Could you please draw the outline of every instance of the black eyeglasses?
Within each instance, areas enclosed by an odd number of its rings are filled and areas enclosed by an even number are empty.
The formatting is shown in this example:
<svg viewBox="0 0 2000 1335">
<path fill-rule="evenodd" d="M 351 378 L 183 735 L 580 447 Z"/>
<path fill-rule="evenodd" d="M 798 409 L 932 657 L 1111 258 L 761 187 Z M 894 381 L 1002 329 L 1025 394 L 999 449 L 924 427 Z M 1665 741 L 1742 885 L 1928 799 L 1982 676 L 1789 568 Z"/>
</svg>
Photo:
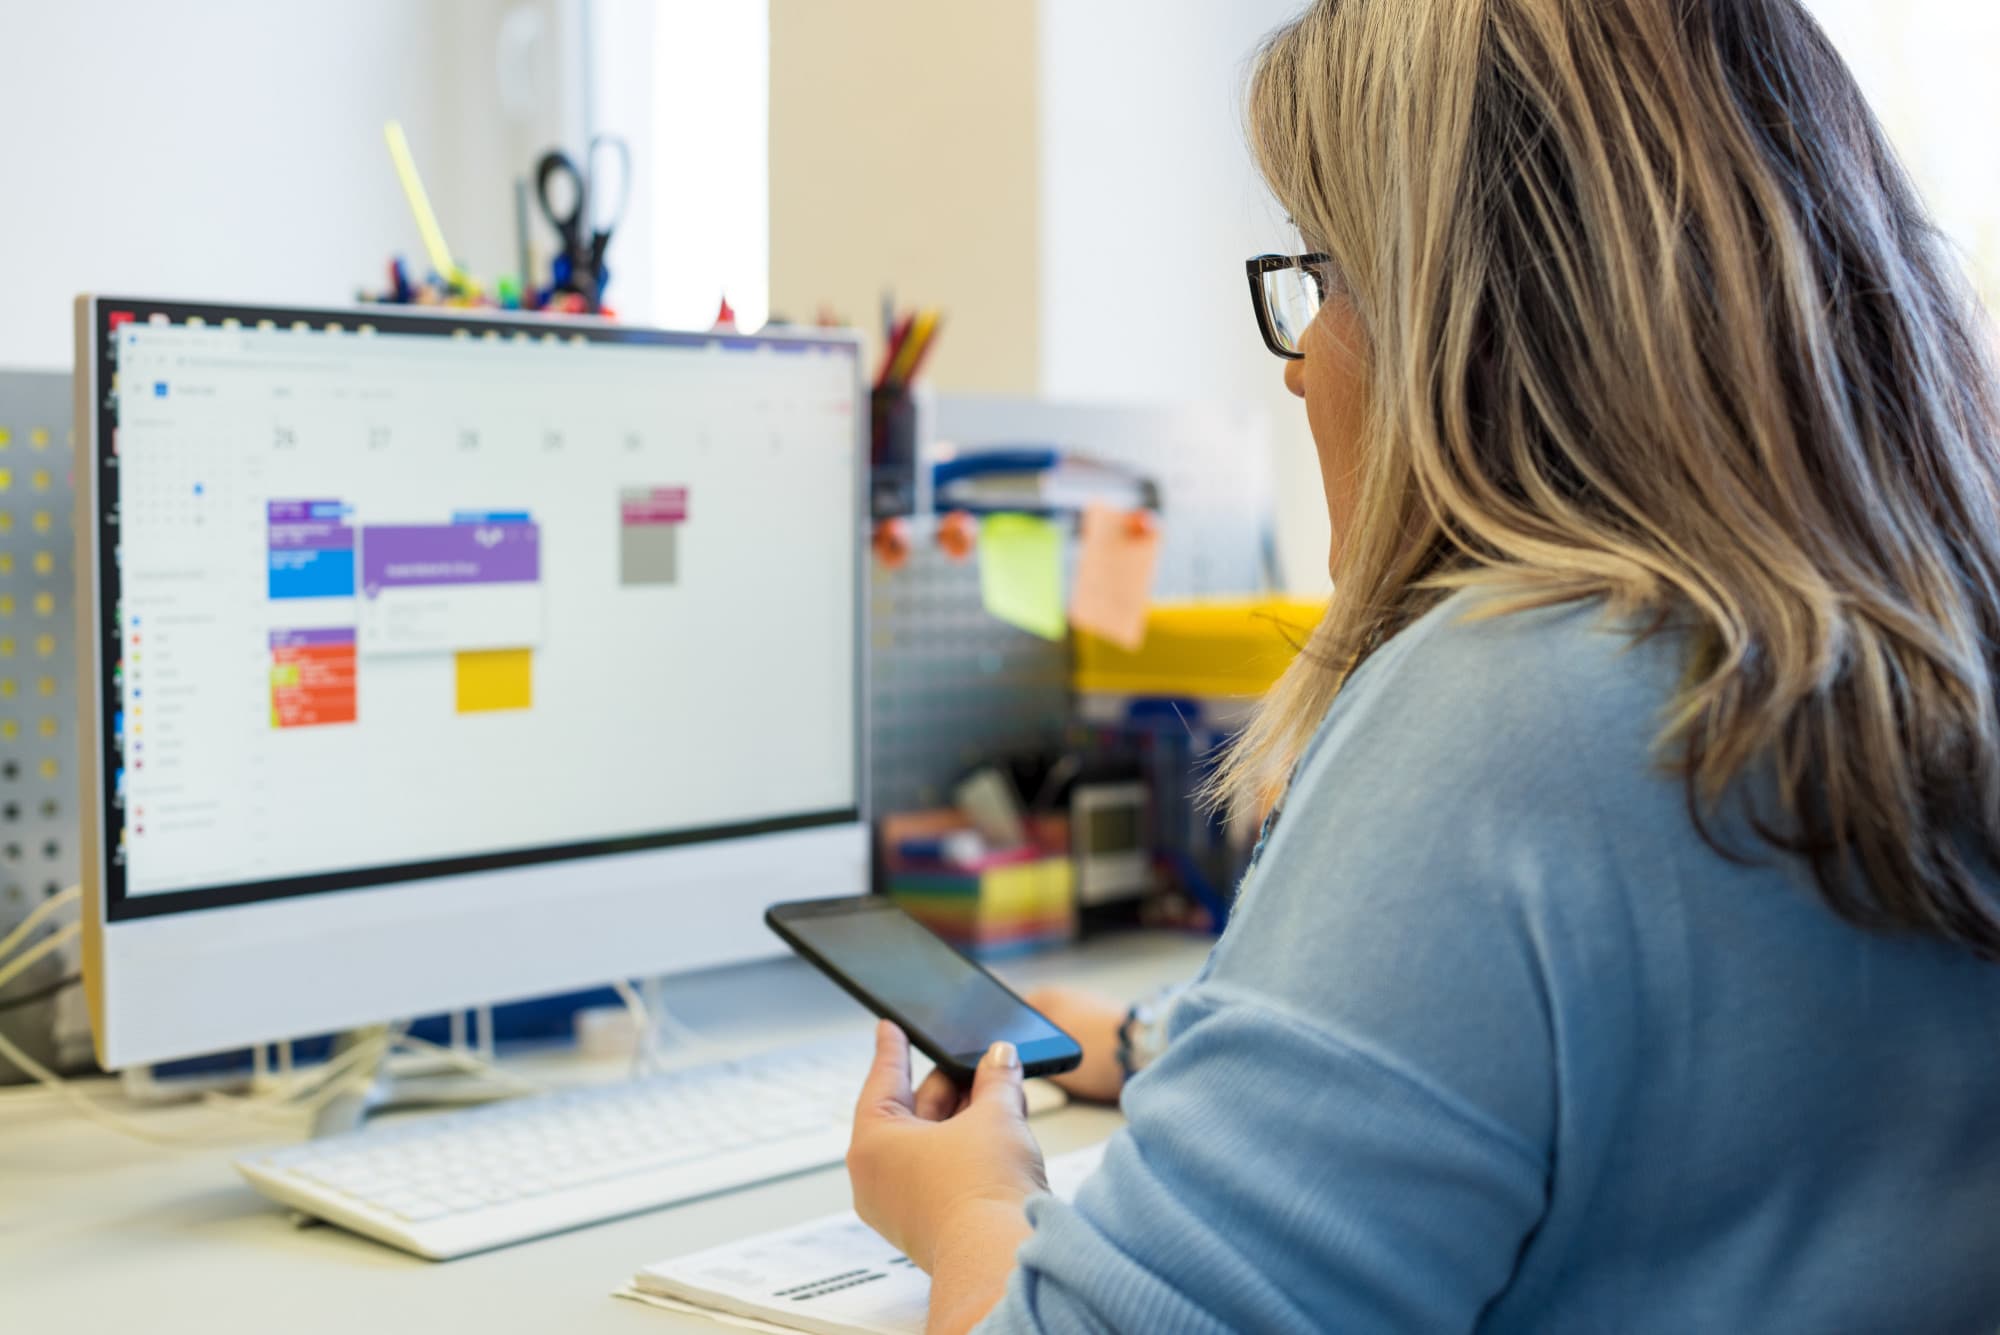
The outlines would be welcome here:
<svg viewBox="0 0 2000 1335">
<path fill-rule="evenodd" d="M 1292 256 L 1262 255 L 1245 262 L 1259 329 L 1267 348 L 1282 359 L 1303 359 L 1299 341 L 1328 296 L 1327 272 L 1331 257 L 1320 252 Z"/>
</svg>

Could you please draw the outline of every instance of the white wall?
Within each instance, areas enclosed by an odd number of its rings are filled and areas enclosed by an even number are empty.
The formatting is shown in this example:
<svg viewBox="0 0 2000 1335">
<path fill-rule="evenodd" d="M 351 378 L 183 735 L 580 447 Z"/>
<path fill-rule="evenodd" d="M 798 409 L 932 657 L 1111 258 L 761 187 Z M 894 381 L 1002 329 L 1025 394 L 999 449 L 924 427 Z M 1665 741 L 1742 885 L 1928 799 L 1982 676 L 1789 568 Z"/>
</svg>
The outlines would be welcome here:
<svg viewBox="0 0 2000 1335">
<path fill-rule="evenodd" d="M 515 267 L 509 157 L 498 97 L 494 38 L 508 5 L 455 0 L 210 0 L 170 4 L 151 0 L 9 0 L 0 10 L 0 140 L 6 202 L 0 210 L 0 366 L 67 367 L 71 361 L 70 298 L 84 290 L 311 303 L 346 303 L 359 286 L 378 287 L 390 252 L 420 263 L 422 248 L 383 146 L 383 121 L 401 118 L 451 245 L 475 270 L 489 275 Z M 550 140 L 563 129 L 560 107 L 544 106 L 525 135 Z M 549 9 L 551 42 L 560 34 L 558 0 L 534 0 Z"/>
<path fill-rule="evenodd" d="M 770 24 L 768 0 L 592 0 L 589 23 L 591 129 L 627 139 L 635 169 L 631 198 L 608 252 L 613 305 L 624 319 L 681 328 L 708 328 L 725 294 L 744 329 L 760 328 L 770 312 Z"/>
<path fill-rule="evenodd" d="M 1995 167 L 1993 135 L 2000 126 L 2000 80 L 1993 77 L 1993 60 L 2000 52 L 2000 4 L 1982 0 L 1806 0 L 1808 5 L 1849 63 L 1943 228 L 1956 244 L 1990 309 L 2000 312 L 2000 170 Z"/>
<path fill-rule="evenodd" d="M 1041 389 L 1050 396 L 1162 401 L 1195 399 L 1264 403 L 1273 420 L 1278 549 L 1286 584 L 1304 593 L 1325 591 L 1328 527 L 1303 407 L 1281 386 L 1282 363 L 1264 348 L 1254 322 L 1242 262 L 1258 252 L 1296 252 L 1298 243 L 1252 167 L 1242 129 L 1242 94 L 1248 59 L 1264 35 L 1299 11 L 1299 0 L 1204 0 L 1176 5 L 1172 22 L 1162 21 L 1157 0 L 1098 0 L 1080 4 L 1049 1 L 1040 8 L 1041 140 Z"/>
<path fill-rule="evenodd" d="M 1298 12 L 1303 0 L 1181 0 L 1165 22 L 1158 0 L 1044 1 L 1040 7 L 1042 102 L 1042 390 L 1056 396 L 1252 398 L 1269 403 L 1275 424 L 1280 551 L 1287 582 L 1302 591 L 1325 588 L 1326 521 L 1302 411 L 1279 387 L 1280 363 L 1263 349 L 1253 326 L 1240 261 L 1253 253 L 1297 249 L 1249 162 L 1242 131 L 1242 92 L 1248 59 L 1262 36 Z M 2000 45 L 2000 5 L 1987 0 L 1806 0 L 1854 68 L 1946 230 L 1956 239 L 1990 304 L 2000 310 L 2000 177 L 1990 145 L 2000 122 L 2000 82 L 1988 69 Z"/>
</svg>

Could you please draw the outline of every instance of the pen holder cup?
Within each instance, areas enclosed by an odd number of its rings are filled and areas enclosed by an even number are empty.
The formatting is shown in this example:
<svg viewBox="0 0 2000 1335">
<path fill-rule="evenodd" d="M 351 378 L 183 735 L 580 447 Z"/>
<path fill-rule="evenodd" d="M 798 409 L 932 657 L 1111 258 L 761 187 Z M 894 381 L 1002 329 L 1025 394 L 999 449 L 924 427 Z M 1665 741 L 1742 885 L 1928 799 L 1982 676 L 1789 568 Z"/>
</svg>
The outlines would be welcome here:
<svg viewBox="0 0 2000 1335">
<path fill-rule="evenodd" d="M 908 389 L 876 389 L 871 396 L 870 499 L 873 518 L 910 515 L 915 510 L 917 497 L 918 413 L 916 401 Z"/>
</svg>

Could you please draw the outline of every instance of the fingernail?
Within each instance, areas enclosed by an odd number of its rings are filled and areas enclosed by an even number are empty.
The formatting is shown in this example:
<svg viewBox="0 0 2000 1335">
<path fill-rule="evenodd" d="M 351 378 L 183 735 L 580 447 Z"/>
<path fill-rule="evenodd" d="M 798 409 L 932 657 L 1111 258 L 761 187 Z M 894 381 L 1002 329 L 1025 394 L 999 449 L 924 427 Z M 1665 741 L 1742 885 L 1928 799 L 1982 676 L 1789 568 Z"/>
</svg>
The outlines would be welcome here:
<svg viewBox="0 0 2000 1335">
<path fill-rule="evenodd" d="M 994 1043 L 989 1050 L 989 1061 L 995 1066 L 1002 1069 L 1013 1069 L 1020 1065 L 1018 1054 L 1014 1044 L 1003 1041 Z"/>
</svg>

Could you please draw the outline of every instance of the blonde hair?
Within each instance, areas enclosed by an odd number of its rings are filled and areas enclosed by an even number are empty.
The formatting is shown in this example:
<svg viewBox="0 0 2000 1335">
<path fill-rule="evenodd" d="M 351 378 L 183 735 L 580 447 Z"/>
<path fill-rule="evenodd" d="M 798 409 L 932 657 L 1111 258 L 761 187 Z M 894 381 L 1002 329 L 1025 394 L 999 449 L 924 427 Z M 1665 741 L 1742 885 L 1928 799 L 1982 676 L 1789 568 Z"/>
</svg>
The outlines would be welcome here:
<svg viewBox="0 0 2000 1335">
<path fill-rule="evenodd" d="M 1328 612 L 1219 772 L 1220 791 L 1249 806 L 1281 784 L 1353 664 L 1459 586 L 1499 586 L 1506 609 L 1604 597 L 1613 611 L 1688 630 L 1687 675 L 1662 724 L 1661 757 L 1684 777 L 1695 822 L 1708 836 L 1716 806 L 1753 764 L 1775 776 L 1776 810 L 1751 812 L 1761 837 L 1807 860 L 1830 907 L 1867 928 L 1915 930 L 2000 959 L 2000 910 L 1980 894 L 1978 869 L 2000 863 L 2000 481 L 1995 380 L 1984 328 L 1947 253 L 1842 61 L 1795 0 L 1321 0 L 1267 42 L 1250 81 L 1249 132 L 1263 173 L 1313 249 L 1327 252 L 1370 345 L 1369 390 L 1356 515 L 1340 539 Z"/>
</svg>

